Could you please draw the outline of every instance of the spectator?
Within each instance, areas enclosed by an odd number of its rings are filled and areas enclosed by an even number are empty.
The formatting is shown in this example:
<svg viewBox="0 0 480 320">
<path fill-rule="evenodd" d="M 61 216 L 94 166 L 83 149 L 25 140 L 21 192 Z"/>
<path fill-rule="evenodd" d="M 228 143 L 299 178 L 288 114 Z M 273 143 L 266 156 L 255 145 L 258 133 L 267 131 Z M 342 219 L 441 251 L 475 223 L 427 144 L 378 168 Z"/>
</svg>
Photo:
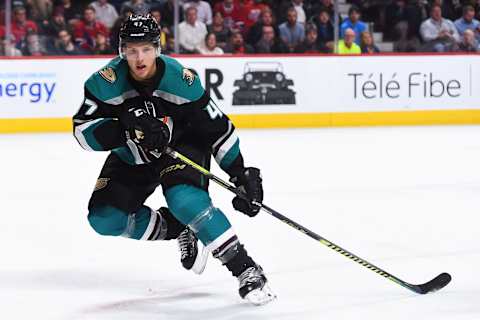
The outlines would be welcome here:
<svg viewBox="0 0 480 320">
<path fill-rule="evenodd" d="M 244 40 L 242 33 L 239 31 L 233 31 L 230 40 L 225 49 L 225 53 L 226 52 L 234 54 L 249 54 L 254 53 L 254 51 L 253 47 L 248 44 L 245 43 Z"/>
<path fill-rule="evenodd" d="M 361 54 L 361 50 L 360 46 L 356 44 L 354 40 L 355 40 L 356 36 L 354 30 L 350 28 L 347 28 L 344 33 L 344 38 L 338 42 L 338 54 Z"/>
<path fill-rule="evenodd" d="M 229 38 L 230 38 L 230 30 L 225 27 L 224 20 L 222 15 L 220 11 L 216 11 L 218 12 L 215 12 L 213 18 L 212 23 L 208 28 L 208 32 L 213 33 L 215 34 L 216 38 L 217 44 L 220 48 L 225 49 L 227 43 Z"/>
<path fill-rule="evenodd" d="M 442 17 L 442 8 L 438 5 L 432 5 L 430 15 L 432 16 L 421 24 L 420 31 L 422 38 L 425 43 L 422 51 L 428 51 L 441 52 L 450 51 L 455 48 L 456 43 L 459 42 L 459 35 L 457 30 L 452 21 Z"/>
<path fill-rule="evenodd" d="M 4 34 L 0 39 L 0 56 L 22 56 L 22 52 L 18 49 L 15 46 L 15 42 L 12 38 L 12 40 L 5 39 Z"/>
<path fill-rule="evenodd" d="M 348 13 L 348 18 L 345 19 L 341 25 L 340 30 L 340 36 L 343 37 L 346 29 L 352 29 L 355 33 L 356 34 L 355 43 L 358 44 L 360 43 L 360 34 L 363 32 L 367 30 L 367 26 L 364 22 L 360 20 L 361 14 L 361 13 L 358 7 L 354 6 L 351 6 Z"/>
<path fill-rule="evenodd" d="M 53 55 L 81 55 L 86 53 L 82 48 L 73 42 L 72 36 L 67 29 L 63 29 L 59 31 L 52 48 L 50 48 L 49 53 Z"/>
<path fill-rule="evenodd" d="M 93 54 L 98 55 L 111 55 L 115 53 L 115 52 L 109 44 L 108 39 L 106 35 L 102 33 L 97 33 L 95 39 L 95 46 L 93 50 Z"/>
<path fill-rule="evenodd" d="M 264 25 L 262 29 L 262 35 L 260 40 L 256 43 L 255 48 L 255 53 L 287 53 L 288 49 L 281 39 L 277 35 L 273 26 Z"/>
<path fill-rule="evenodd" d="M 224 52 L 221 48 L 217 46 L 216 39 L 216 37 L 214 33 L 208 33 L 205 38 L 205 41 L 198 47 L 198 51 L 200 54 L 207 55 L 219 55 L 224 54 Z"/>
<path fill-rule="evenodd" d="M 82 8 L 78 2 L 76 3 L 78 4 L 73 4 L 71 0 L 61 0 L 61 4 L 55 7 L 55 11 L 61 13 L 64 17 L 66 22 L 69 24 L 73 25 L 81 19 Z"/>
<path fill-rule="evenodd" d="M 462 18 L 457 19 L 454 23 L 457 30 L 459 34 L 463 35 L 466 30 L 472 30 L 478 42 L 480 39 L 480 24 L 479 20 L 474 19 L 475 15 L 475 10 L 473 6 L 471 5 L 467 5 L 463 7 L 463 14 Z"/>
<path fill-rule="evenodd" d="M 80 46 L 82 48 L 87 51 L 92 51 L 95 46 L 95 39 L 98 33 L 101 33 L 105 35 L 109 34 L 108 30 L 104 24 L 96 20 L 95 9 L 90 6 L 84 9 L 84 15 L 83 19 L 76 24 L 74 30 L 74 34 L 75 40 Z"/>
<path fill-rule="evenodd" d="M 26 39 L 27 31 L 31 30 L 36 33 L 38 32 L 38 28 L 35 22 L 31 21 L 32 20 L 27 20 L 26 11 L 25 7 L 15 7 L 13 11 L 13 16 L 14 14 L 13 20 L 11 24 L 11 31 L 15 38 L 17 46 Z"/>
<path fill-rule="evenodd" d="M 442 16 L 450 20 L 454 20 L 458 17 L 457 14 L 457 8 L 460 9 L 458 16 L 461 12 L 461 6 L 460 1 L 456 0 L 452 1 L 453 0 L 431 0 L 430 2 L 429 9 L 429 13 L 433 7 L 436 6 L 441 6 Z"/>
<path fill-rule="evenodd" d="M 149 13 L 150 9 L 149 3 L 148 5 L 145 1 L 146 0 L 131 0 L 123 3 L 121 10 L 121 11 L 128 10 L 133 12 L 136 14 L 145 14 Z"/>
<path fill-rule="evenodd" d="M 156 8 L 150 11 L 151 16 L 153 17 L 159 26 L 161 30 L 164 30 L 167 34 L 171 32 L 164 21 L 164 17 L 160 9 L 156 9 Z"/>
<path fill-rule="evenodd" d="M 230 30 L 234 29 L 240 29 L 240 30 L 244 27 L 241 21 L 242 12 L 240 5 L 234 2 L 234 0 L 225 0 L 217 3 L 214 7 L 214 13 L 220 12 L 224 20 L 225 27 Z"/>
<path fill-rule="evenodd" d="M 304 25 L 306 22 L 306 15 L 304 7 L 304 1 L 302 0 L 285 0 L 281 1 L 278 1 L 281 3 L 275 7 L 278 9 L 274 12 L 276 12 L 277 21 L 278 23 L 282 23 L 288 20 L 288 12 L 289 8 L 293 7 L 296 10 L 297 14 L 297 21 L 300 23 Z"/>
<path fill-rule="evenodd" d="M 111 29 L 118 18 L 118 13 L 114 6 L 112 4 L 108 3 L 108 0 L 96 0 L 98 1 L 94 1 L 89 5 L 95 9 L 96 15 L 97 20 L 101 22 L 109 29 Z"/>
<path fill-rule="evenodd" d="M 39 36 L 35 30 L 29 29 L 26 36 L 24 41 L 21 44 L 21 51 L 23 56 L 43 56 L 45 52 L 45 50 L 41 44 L 40 41 Z"/>
<path fill-rule="evenodd" d="M 240 8 L 240 17 L 236 19 L 236 27 L 240 28 L 243 34 L 248 34 L 249 29 L 259 20 L 261 13 L 264 10 L 270 9 L 270 7 L 261 1 L 255 0 L 237 0 Z"/>
<path fill-rule="evenodd" d="M 62 12 L 60 11 L 55 11 L 50 19 L 44 23 L 43 28 L 44 32 L 48 37 L 55 38 L 60 30 L 65 29 L 68 27 Z"/>
<path fill-rule="evenodd" d="M 317 40 L 318 44 L 322 49 L 322 51 L 329 52 L 333 52 L 334 46 L 334 25 L 330 18 L 328 11 L 324 8 L 321 8 L 317 16 L 313 17 L 312 21 L 315 25 L 317 29 Z"/>
<path fill-rule="evenodd" d="M 362 15 L 362 20 L 366 22 L 373 22 L 375 26 L 383 29 L 385 21 L 384 17 L 384 13 L 386 8 L 388 4 L 392 2 L 392 0 L 348 0 L 352 5 L 358 8 Z M 388 20 L 387 23 L 391 23 Z"/>
<path fill-rule="evenodd" d="M 209 26 L 212 22 L 212 9 L 209 3 L 205 1 L 197 0 L 191 0 L 188 2 L 184 3 L 183 8 L 185 12 L 186 12 L 189 7 L 195 7 L 197 10 L 197 20 Z"/>
<path fill-rule="evenodd" d="M 248 43 L 252 45 L 256 44 L 261 38 L 262 37 L 263 29 L 264 26 L 272 26 L 275 30 L 276 34 L 278 34 L 278 29 L 275 23 L 275 20 L 273 14 L 271 10 L 267 8 L 263 11 L 262 12 L 259 21 L 252 26 L 249 31 L 246 38 L 247 42 Z"/>
<path fill-rule="evenodd" d="M 466 29 L 463 33 L 462 39 L 458 46 L 458 49 L 455 51 L 461 52 L 465 52 L 470 53 L 475 52 L 479 52 L 480 50 L 479 44 L 475 37 L 474 31 L 470 29 Z"/>
<path fill-rule="evenodd" d="M 319 53 L 324 51 L 322 47 L 319 44 L 317 40 L 318 35 L 316 26 L 313 24 L 307 24 L 305 28 L 306 28 L 306 35 L 304 41 L 298 44 L 295 49 L 294 51 L 297 53 Z"/>
<path fill-rule="evenodd" d="M 295 48 L 298 44 L 304 40 L 305 34 L 305 30 L 303 25 L 297 21 L 297 12 L 294 7 L 290 7 L 287 12 L 287 22 L 282 23 L 279 27 L 280 37 L 287 47 L 289 52 L 293 52 Z"/>
<path fill-rule="evenodd" d="M 313 1 L 314 3 L 307 10 L 307 17 L 308 19 L 312 19 L 312 17 L 318 16 L 319 12 L 322 10 L 326 10 L 332 22 L 333 23 L 334 23 L 334 19 L 335 11 L 333 0 L 316 0 L 318 1 Z M 340 26 L 342 22 L 342 18 L 340 15 L 338 16 L 339 26 Z"/>
<path fill-rule="evenodd" d="M 198 47 L 202 42 L 207 34 L 207 30 L 205 24 L 197 20 L 197 9 L 194 7 L 189 7 L 186 11 L 186 20 L 179 24 L 179 39 L 180 47 L 183 53 L 195 53 Z"/>
<path fill-rule="evenodd" d="M 370 54 L 373 53 L 379 53 L 380 51 L 379 49 L 374 43 L 373 37 L 371 33 L 367 31 L 363 31 L 361 35 L 361 52 Z"/>
<path fill-rule="evenodd" d="M 170 33 L 170 31 L 167 27 L 163 25 L 161 11 L 158 9 L 152 9 L 150 13 L 160 27 L 160 46 L 162 51 L 166 50 L 167 42 L 167 38 Z"/>
</svg>

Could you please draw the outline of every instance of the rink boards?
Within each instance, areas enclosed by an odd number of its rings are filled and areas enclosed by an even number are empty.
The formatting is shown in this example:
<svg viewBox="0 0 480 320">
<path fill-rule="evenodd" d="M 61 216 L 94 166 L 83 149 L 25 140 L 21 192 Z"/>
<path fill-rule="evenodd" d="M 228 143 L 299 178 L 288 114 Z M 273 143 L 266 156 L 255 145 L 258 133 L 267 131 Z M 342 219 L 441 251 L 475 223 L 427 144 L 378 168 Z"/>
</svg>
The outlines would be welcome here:
<svg viewBox="0 0 480 320">
<path fill-rule="evenodd" d="M 480 124 L 480 55 L 387 55 L 365 56 L 274 56 L 225 56 L 209 57 L 201 56 L 177 57 L 184 66 L 195 70 L 212 97 L 223 111 L 230 116 L 238 127 L 253 128 L 399 125 L 457 124 Z M 0 59 L 0 132 L 47 132 L 71 130 L 71 117 L 81 104 L 83 97 L 83 83 L 89 75 L 103 67 L 110 59 L 94 57 L 80 57 L 75 59 L 59 58 L 29 59 Z"/>
</svg>

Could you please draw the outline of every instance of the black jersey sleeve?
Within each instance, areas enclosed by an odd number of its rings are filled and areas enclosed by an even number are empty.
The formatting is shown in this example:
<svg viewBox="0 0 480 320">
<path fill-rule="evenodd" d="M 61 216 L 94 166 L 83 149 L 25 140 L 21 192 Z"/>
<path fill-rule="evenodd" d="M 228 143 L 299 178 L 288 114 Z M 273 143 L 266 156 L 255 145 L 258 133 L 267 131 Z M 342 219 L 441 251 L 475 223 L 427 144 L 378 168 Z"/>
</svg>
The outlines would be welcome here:
<svg viewBox="0 0 480 320">
<path fill-rule="evenodd" d="M 125 131 L 118 120 L 118 115 L 116 114 L 114 106 L 108 104 L 98 99 L 85 87 L 85 96 L 81 106 L 73 118 L 74 135 L 76 139 L 83 148 L 90 151 L 106 151 L 125 146 L 126 140 Z"/>
<path fill-rule="evenodd" d="M 242 154 L 240 150 L 240 141 L 236 133 L 235 127 L 229 117 L 223 113 L 213 99 L 211 99 L 206 92 L 203 97 L 190 106 L 188 113 L 189 122 L 194 129 L 210 147 L 213 156 L 221 168 L 231 176 L 235 176 L 244 169 L 244 162 Z"/>
</svg>

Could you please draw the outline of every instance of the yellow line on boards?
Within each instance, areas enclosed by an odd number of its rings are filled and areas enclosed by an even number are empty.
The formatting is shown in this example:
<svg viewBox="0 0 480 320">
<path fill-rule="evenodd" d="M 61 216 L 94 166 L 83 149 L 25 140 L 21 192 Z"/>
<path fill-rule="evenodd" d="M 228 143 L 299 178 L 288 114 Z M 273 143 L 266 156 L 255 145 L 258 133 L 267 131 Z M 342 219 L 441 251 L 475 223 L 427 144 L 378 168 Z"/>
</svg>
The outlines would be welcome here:
<svg viewBox="0 0 480 320">
<path fill-rule="evenodd" d="M 452 125 L 465 124 L 480 124 L 480 109 L 476 110 L 441 110 L 419 111 L 398 111 L 376 112 L 311 113 L 279 114 L 233 115 L 229 116 L 237 127 L 250 128 L 278 128 L 333 127 L 362 126 L 379 126 L 402 125 L 437 125 L 448 124 Z"/>
<path fill-rule="evenodd" d="M 480 124 L 480 109 L 473 109 L 469 110 L 444 110 L 410 111 L 364 112 L 320 113 L 266 114 L 237 114 L 229 116 L 237 128 L 302 128 L 325 127 L 370 126 L 411 125 L 439 125 Z M 71 118 L 16 118 L 14 119 L 0 119 L 0 133 L 53 132 L 72 132 L 72 125 Z"/>
<path fill-rule="evenodd" d="M 67 132 L 72 130 L 72 118 L 14 118 L 12 119 L 0 119 L 0 133 L 16 133 L 39 132 Z"/>
</svg>

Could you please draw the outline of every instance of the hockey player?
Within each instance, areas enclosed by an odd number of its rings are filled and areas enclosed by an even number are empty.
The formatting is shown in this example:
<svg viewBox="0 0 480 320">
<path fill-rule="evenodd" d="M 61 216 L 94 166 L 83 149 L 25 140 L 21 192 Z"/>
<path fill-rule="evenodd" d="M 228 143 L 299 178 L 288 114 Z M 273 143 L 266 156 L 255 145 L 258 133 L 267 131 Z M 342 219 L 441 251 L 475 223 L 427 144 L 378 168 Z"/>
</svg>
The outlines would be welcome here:
<svg viewBox="0 0 480 320">
<path fill-rule="evenodd" d="M 168 145 L 208 168 L 212 155 L 223 170 L 227 172 L 237 187 L 241 188 L 252 201 L 259 202 L 263 200 L 262 180 L 259 169 L 245 166 L 233 124 L 218 108 L 204 89 L 195 73 L 183 67 L 174 59 L 160 54 L 158 25 L 150 15 L 131 15 L 123 24 L 120 31 L 119 56 L 110 61 L 105 67 L 91 76 L 84 84 L 85 97 L 82 105 L 73 119 L 75 138 L 84 149 L 98 151 L 111 151 L 102 169 L 90 201 L 88 219 L 93 229 L 101 235 L 120 236 L 140 240 L 161 240 L 178 239 L 181 252 L 181 261 L 184 267 L 200 274 L 205 265 L 207 252 L 211 252 L 239 281 L 239 295 L 254 304 L 264 304 L 274 299 L 274 295 L 266 284 L 267 280 L 262 269 L 247 253 L 235 234 L 228 219 L 220 209 L 214 207 L 208 193 L 208 179 L 193 169 L 162 153 Z M 161 185 L 168 207 L 154 210 L 144 205 L 145 200 Z M 260 208 L 236 196 L 232 202 L 235 209 L 251 217 L 256 215 Z M 207 249 L 199 250 L 197 246 L 197 237 Z"/>
</svg>

